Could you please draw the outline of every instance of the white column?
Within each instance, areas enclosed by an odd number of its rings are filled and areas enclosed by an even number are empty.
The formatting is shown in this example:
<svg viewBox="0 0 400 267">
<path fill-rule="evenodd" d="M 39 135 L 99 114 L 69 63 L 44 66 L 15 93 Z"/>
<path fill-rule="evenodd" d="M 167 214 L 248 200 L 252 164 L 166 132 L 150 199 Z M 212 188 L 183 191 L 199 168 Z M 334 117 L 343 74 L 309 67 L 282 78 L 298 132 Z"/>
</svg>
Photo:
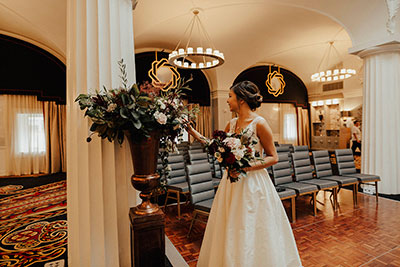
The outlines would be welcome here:
<svg viewBox="0 0 400 267">
<path fill-rule="evenodd" d="M 67 187 L 68 215 L 68 265 L 76 267 L 131 266 L 130 251 L 130 242 L 129 207 L 136 204 L 136 193 L 130 184 L 130 177 L 133 173 L 129 147 L 126 143 L 121 147 L 117 144 L 113 144 L 94 136 L 91 143 L 86 142 L 89 131 L 90 122 L 74 101 L 80 93 L 94 92 L 95 89 L 101 89 L 103 85 L 109 88 L 115 88 L 120 86 L 119 70 L 117 61 L 123 58 L 127 65 L 127 69 L 129 82 L 135 82 L 132 6 L 131 0 L 68 0 L 67 5 Z"/>
<path fill-rule="evenodd" d="M 213 127 L 212 125 L 213 130 L 224 130 L 227 124 L 232 118 L 232 114 L 229 109 L 227 102 L 228 97 L 229 93 L 229 89 L 218 89 L 211 92 L 211 103 L 213 110 L 212 109 L 213 115 Z"/>
<path fill-rule="evenodd" d="M 400 194 L 400 44 L 391 44 L 372 48 L 361 51 L 358 55 L 364 59 L 364 71 L 363 106 L 362 131 L 362 173 L 379 175 L 381 178 L 379 189 L 379 193 L 390 194 Z"/>
</svg>

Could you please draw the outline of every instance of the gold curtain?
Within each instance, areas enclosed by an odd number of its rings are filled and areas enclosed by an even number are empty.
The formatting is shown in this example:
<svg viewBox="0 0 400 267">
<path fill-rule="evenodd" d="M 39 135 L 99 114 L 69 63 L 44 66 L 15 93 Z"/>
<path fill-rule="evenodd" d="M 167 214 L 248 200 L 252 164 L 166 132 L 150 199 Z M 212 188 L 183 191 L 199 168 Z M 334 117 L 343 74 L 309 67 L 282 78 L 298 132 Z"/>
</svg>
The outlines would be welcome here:
<svg viewBox="0 0 400 267">
<path fill-rule="evenodd" d="M 45 122 L 45 127 L 47 146 L 46 157 L 47 159 L 46 164 L 46 168 L 49 173 L 64 172 L 66 171 L 66 134 L 65 130 L 66 126 L 66 105 L 58 105 L 54 102 L 44 102 L 43 110 Z"/>
<path fill-rule="evenodd" d="M 298 139 L 298 145 L 305 145 L 310 146 L 309 139 L 310 141 L 309 122 L 308 110 L 300 107 L 298 107 L 297 110 L 297 124 L 298 136 L 297 141 Z"/>
<path fill-rule="evenodd" d="M 199 133 L 208 138 L 212 137 L 212 124 L 211 107 L 207 106 L 199 106 L 199 104 L 189 104 L 189 109 L 191 109 L 195 107 L 199 107 L 199 112 L 196 119 L 196 129 Z M 189 139 L 190 143 L 194 141 L 193 137 L 189 135 Z"/>
</svg>

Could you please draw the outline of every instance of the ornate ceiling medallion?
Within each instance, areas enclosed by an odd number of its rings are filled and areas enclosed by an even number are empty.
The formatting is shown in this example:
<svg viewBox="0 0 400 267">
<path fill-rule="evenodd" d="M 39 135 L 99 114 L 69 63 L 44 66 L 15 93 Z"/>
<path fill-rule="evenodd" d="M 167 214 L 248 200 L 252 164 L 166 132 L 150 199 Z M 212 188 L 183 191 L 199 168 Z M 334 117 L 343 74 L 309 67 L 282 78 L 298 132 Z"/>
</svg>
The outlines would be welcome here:
<svg viewBox="0 0 400 267">
<path fill-rule="evenodd" d="M 268 93 L 273 95 L 274 97 L 278 97 L 278 96 L 283 94 L 284 93 L 284 89 L 286 85 L 283 75 L 280 73 L 280 69 L 278 66 L 278 71 L 274 70 L 276 71 L 271 72 L 271 64 L 269 67 L 269 71 L 266 82 L 266 85 L 268 89 Z"/>
<path fill-rule="evenodd" d="M 168 91 L 168 90 L 177 86 L 177 82 L 180 78 L 180 75 L 176 68 L 169 63 L 167 59 L 163 58 L 162 59 L 158 61 L 156 58 L 156 60 L 152 62 L 152 67 L 148 72 L 148 74 L 152 81 L 153 86 L 156 87 L 161 88 L 162 91 Z"/>
</svg>

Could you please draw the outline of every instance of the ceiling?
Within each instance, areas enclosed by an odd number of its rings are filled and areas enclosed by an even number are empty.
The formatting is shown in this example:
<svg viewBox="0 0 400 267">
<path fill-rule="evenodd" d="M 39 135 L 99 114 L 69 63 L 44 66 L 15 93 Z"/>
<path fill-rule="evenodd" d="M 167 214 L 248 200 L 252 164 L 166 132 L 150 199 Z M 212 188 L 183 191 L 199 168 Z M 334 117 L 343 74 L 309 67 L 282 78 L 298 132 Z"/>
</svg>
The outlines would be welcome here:
<svg viewBox="0 0 400 267">
<path fill-rule="evenodd" d="M 259 64 L 272 63 L 280 65 L 295 73 L 303 80 L 307 87 L 312 87 L 310 80 L 310 75 L 317 70 L 330 41 L 335 41 L 335 46 L 340 55 L 332 55 L 329 61 L 329 65 L 334 65 L 341 61 L 345 61 L 345 66 L 359 69 L 363 62 L 356 57 L 348 54 L 348 48 L 352 47 L 351 39 L 345 29 L 329 17 L 303 7 L 294 4 L 295 0 L 276 1 L 226 0 L 139 0 L 135 10 L 133 11 L 134 25 L 135 47 L 137 51 L 146 51 L 154 48 L 170 50 L 174 49 L 184 32 L 192 16 L 191 9 L 200 8 L 200 18 L 208 33 L 215 47 L 224 52 L 226 63 L 220 67 L 206 72 L 213 90 L 229 86 L 238 74 L 245 69 Z M 0 32 L 20 37 L 44 48 L 54 54 L 65 62 L 66 52 L 66 17 L 67 0 L 0 0 Z M 192 38 L 195 42 L 198 37 L 195 30 Z"/>
<path fill-rule="evenodd" d="M 200 8 L 199 16 L 209 35 L 215 47 L 225 53 L 226 63 L 215 70 L 212 88 L 228 87 L 240 72 L 252 66 L 265 63 L 272 63 L 280 65 L 294 72 L 306 83 L 307 87 L 311 87 L 310 75 L 317 71 L 323 56 L 329 46 L 328 42 L 333 40 L 338 53 L 332 51 L 329 62 L 324 61 L 325 67 L 336 65 L 341 61 L 345 62 L 346 67 L 360 68 L 361 60 L 350 59 L 356 56 L 349 55 L 347 51 L 352 45 L 351 39 L 342 26 L 328 17 L 316 12 L 301 7 L 284 4 L 274 1 L 218 0 L 220 1 L 206 0 L 199 1 L 175 0 L 163 1 L 151 0 L 139 1 L 134 13 L 134 27 L 135 45 L 136 49 L 157 48 L 174 49 L 180 39 L 186 44 L 187 38 L 184 34 L 186 28 L 193 15 L 191 11 L 196 7 Z M 194 29 L 192 39 L 198 41 L 199 34 Z"/>
</svg>

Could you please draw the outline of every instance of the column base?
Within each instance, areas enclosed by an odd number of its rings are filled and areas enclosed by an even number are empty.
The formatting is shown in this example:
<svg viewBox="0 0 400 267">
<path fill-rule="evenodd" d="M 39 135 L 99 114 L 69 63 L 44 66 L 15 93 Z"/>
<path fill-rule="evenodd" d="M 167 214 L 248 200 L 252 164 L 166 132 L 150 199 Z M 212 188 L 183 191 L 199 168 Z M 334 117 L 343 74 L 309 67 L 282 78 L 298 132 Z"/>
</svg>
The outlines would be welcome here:
<svg viewBox="0 0 400 267">
<path fill-rule="evenodd" d="M 165 214 L 160 210 L 154 213 L 145 215 L 137 215 L 135 212 L 135 208 L 131 208 L 129 213 L 131 229 L 131 253 L 133 266 L 138 267 L 165 267 Z"/>
</svg>

